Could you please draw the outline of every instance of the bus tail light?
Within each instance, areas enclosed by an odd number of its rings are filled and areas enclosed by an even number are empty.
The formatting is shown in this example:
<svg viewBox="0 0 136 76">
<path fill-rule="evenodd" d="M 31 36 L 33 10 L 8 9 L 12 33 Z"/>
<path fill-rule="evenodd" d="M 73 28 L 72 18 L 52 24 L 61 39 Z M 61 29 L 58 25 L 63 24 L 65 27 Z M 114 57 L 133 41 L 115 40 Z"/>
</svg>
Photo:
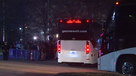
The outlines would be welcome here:
<svg viewBox="0 0 136 76">
<path fill-rule="evenodd" d="M 86 43 L 86 54 L 90 53 L 90 48 L 88 40 Z"/>
<path fill-rule="evenodd" d="M 94 22 L 94 20 L 91 21 Z"/>
<path fill-rule="evenodd" d="M 78 18 L 78 20 L 73 19 L 75 20 L 68 20 L 67 23 L 81 23 L 81 22 Z"/>
<path fill-rule="evenodd" d="M 61 45 L 59 40 L 58 42 L 58 53 L 62 52 L 61 51 Z"/>
<path fill-rule="evenodd" d="M 98 58 L 101 57 L 102 51 L 101 53 L 101 49 L 99 50 L 99 54 Z"/>
<path fill-rule="evenodd" d="M 114 3 L 117 5 L 119 5 L 119 2 Z"/>
<path fill-rule="evenodd" d="M 59 21 L 62 23 L 62 20 Z"/>
<path fill-rule="evenodd" d="M 86 20 L 87 23 L 89 23 L 89 20 Z"/>
<path fill-rule="evenodd" d="M 106 46 L 104 46 L 104 51 L 106 48 Z"/>
</svg>

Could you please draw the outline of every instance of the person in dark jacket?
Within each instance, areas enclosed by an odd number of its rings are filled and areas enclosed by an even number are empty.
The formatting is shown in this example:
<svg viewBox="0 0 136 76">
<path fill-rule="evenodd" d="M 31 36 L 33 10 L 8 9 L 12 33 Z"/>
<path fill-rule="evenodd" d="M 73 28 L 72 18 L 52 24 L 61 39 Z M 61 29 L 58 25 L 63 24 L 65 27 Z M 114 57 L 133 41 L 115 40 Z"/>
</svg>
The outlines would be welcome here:
<svg viewBox="0 0 136 76">
<path fill-rule="evenodd" d="M 45 41 L 43 44 L 43 59 L 46 60 L 47 58 L 46 57 L 48 48 L 47 44 L 48 45 Z"/>
<path fill-rule="evenodd" d="M 4 43 L 6 44 L 4 44 L 2 49 L 3 51 L 3 60 L 8 60 L 9 52 L 9 46 L 7 42 Z"/>
<path fill-rule="evenodd" d="M 37 56 L 37 46 L 35 42 L 32 46 L 33 54 L 33 59 L 36 60 L 38 60 L 35 58 L 37 58 L 36 54 Z"/>
<path fill-rule="evenodd" d="M 12 47 L 13 53 L 14 58 L 16 58 L 16 45 L 13 41 Z"/>
</svg>

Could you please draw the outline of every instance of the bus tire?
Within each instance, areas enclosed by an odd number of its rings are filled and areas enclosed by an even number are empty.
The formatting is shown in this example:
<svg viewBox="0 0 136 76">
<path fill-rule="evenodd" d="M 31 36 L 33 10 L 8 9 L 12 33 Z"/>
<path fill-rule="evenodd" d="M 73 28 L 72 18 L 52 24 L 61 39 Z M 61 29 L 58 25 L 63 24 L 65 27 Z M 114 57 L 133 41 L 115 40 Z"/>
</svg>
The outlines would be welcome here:
<svg viewBox="0 0 136 76">
<path fill-rule="evenodd" d="M 118 72 L 122 74 L 131 74 L 131 75 L 136 75 L 136 63 L 135 60 L 131 58 L 125 58 L 120 61 L 119 65 L 118 65 Z M 131 68 L 133 68 L 133 71 L 131 71 L 132 69 Z M 121 69 L 124 68 L 124 69 Z M 132 67 L 130 68 L 130 67 Z M 129 68 L 129 69 L 128 69 Z M 130 69 L 131 69 L 131 70 Z M 128 71 L 127 71 L 128 70 Z"/>
</svg>

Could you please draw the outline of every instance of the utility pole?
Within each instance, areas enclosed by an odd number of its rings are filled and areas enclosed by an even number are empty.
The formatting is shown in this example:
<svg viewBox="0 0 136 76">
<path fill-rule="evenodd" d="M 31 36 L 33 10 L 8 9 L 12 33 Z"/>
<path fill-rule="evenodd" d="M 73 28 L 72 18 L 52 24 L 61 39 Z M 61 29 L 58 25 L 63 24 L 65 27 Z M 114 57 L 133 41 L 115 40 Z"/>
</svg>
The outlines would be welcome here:
<svg viewBox="0 0 136 76">
<path fill-rule="evenodd" d="M 25 26 L 26 28 L 25 19 L 25 0 L 23 0 L 23 24 L 22 29 L 23 27 L 22 34 L 22 44 L 25 40 Z"/>
<path fill-rule="evenodd" d="M 47 36 L 46 37 L 48 41 L 50 34 L 50 4 L 49 0 L 48 0 L 47 5 L 47 10 L 48 8 L 47 13 Z"/>
<path fill-rule="evenodd" d="M 7 41 L 4 39 L 6 39 L 5 36 L 6 38 L 5 33 L 5 1 L 3 0 L 3 42 Z"/>
<path fill-rule="evenodd" d="M 47 31 L 51 31 L 50 30 L 50 4 L 49 0 L 48 1 L 47 5 L 48 3 L 48 5 L 47 18 L 47 28 L 48 26 Z M 51 32 L 47 32 L 49 33 Z"/>
</svg>

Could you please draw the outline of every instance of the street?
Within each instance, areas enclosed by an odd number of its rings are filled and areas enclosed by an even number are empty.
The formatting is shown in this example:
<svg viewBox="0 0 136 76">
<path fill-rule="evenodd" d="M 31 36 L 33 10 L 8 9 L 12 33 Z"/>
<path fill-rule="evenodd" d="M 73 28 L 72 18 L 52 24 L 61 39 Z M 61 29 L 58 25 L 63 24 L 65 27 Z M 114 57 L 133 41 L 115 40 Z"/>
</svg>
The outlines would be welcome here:
<svg viewBox="0 0 136 76">
<path fill-rule="evenodd" d="M 53 76 L 58 73 L 70 72 L 100 72 L 107 73 L 104 71 L 98 71 L 97 68 L 97 67 L 89 65 L 75 66 L 69 66 L 66 64 L 58 64 L 56 60 L 39 61 L 35 61 L 21 60 L 13 60 L 3 61 L 1 58 L 0 63 L 0 76 Z M 112 72 L 106 72 L 109 73 L 114 73 Z"/>
</svg>

